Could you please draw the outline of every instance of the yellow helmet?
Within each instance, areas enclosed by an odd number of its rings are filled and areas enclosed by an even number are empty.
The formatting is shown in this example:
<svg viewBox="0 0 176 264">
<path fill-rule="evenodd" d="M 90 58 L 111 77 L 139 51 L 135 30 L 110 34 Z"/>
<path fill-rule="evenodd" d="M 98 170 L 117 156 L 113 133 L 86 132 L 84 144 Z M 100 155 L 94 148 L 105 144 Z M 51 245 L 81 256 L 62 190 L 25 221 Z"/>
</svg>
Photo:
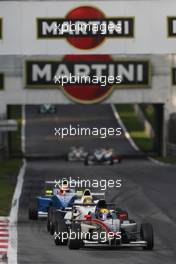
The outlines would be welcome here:
<svg viewBox="0 0 176 264">
<path fill-rule="evenodd" d="M 92 204 L 93 202 L 92 197 L 85 197 L 83 201 L 84 206 L 85 205 L 88 204 Z"/>
<path fill-rule="evenodd" d="M 98 211 L 101 213 L 109 213 L 109 210 L 106 208 L 102 208 Z"/>
<path fill-rule="evenodd" d="M 99 208 L 98 214 L 98 218 L 103 221 L 107 220 L 108 216 L 110 212 L 107 208 L 101 208 L 100 210 Z"/>
</svg>

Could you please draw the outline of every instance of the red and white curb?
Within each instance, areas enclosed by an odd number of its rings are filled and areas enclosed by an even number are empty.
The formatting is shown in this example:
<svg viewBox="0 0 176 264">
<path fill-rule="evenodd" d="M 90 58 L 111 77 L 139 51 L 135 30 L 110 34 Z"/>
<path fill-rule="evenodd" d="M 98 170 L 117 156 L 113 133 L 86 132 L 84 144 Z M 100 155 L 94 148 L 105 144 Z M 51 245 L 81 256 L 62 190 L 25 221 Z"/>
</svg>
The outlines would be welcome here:
<svg viewBox="0 0 176 264">
<path fill-rule="evenodd" d="M 24 177 L 25 172 L 26 168 L 26 162 L 27 161 L 23 160 L 23 165 L 20 170 L 18 177 L 16 186 L 12 201 L 11 209 L 9 219 L 9 234 L 8 253 L 7 255 L 8 259 L 8 264 L 16 264 L 18 263 L 17 256 L 18 241 L 17 234 L 17 226 L 18 218 L 19 200 L 21 195 Z"/>
<path fill-rule="evenodd" d="M 26 161 L 24 158 L 23 163 L 23 164 L 19 172 L 18 179 L 17 177 L 17 182 L 15 190 L 13 196 L 11 208 L 9 219 L 9 235 L 8 254 L 7 253 L 8 260 L 8 264 L 17 264 L 18 262 L 17 254 L 18 244 L 17 224 L 18 220 L 19 201 L 21 194 L 23 185 L 25 170 L 26 172 Z M 23 104 L 22 109 L 22 122 L 21 131 L 22 143 L 21 148 L 23 153 L 25 153 L 25 107 Z"/>
<path fill-rule="evenodd" d="M 7 217 L 0 217 L 0 259 L 7 259 L 8 250 L 9 236 L 9 218 Z"/>
</svg>

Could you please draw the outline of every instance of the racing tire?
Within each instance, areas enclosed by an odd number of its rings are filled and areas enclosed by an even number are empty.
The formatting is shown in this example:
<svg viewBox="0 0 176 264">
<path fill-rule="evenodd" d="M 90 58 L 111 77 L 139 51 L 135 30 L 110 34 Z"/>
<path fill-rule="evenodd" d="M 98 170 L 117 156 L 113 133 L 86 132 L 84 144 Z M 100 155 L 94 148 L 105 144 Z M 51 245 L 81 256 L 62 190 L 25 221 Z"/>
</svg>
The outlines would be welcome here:
<svg viewBox="0 0 176 264">
<path fill-rule="evenodd" d="M 55 222 L 55 226 L 54 239 L 55 245 L 67 245 L 68 241 L 68 229 L 62 214 L 61 212 L 57 212 L 56 214 L 56 218 L 57 220 Z M 63 234 L 67 234 L 66 240 L 63 235 Z M 62 237 L 60 236 L 61 234 L 62 236 Z"/>
<path fill-rule="evenodd" d="M 94 159 L 91 155 L 87 155 L 87 156 L 84 161 L 84 165 L 89 166 L 89 165 L 93 165 L 95 163 Z"/>
<path fill-rule="evenodd" d="M 70 162 L 72 162 L 76 160 L 72 157 L 70 156 L 72 155 L 68 155 L 67 157 L 67 161 Z"/>
<path fill-rule="evenodd" d="M 54 235 L 55 231 L 55 227 L 52 221 L 50 224 L 50 229 L 49 233 L 52 235 Z"/>
<path fill-rule="evenodd" d="M 50 232 L 50 222 L 47 216 L 47 231 Z"/>
<path fill-rule="evenodd" d="M 84 165 L 87 166 L 89 165 L 89 156 L 87 156 L 86 158 L 85 156 Z"/>
<path fill-rule="evenodd" d="M 154 246 L 154 242 L 153 229 L 152 225 L 149 223 L 143 223 L 142 225 L 141 223 L 140 235 L 142 240 L 146 241 L 147 242 L 147 246 L 144 246 L 143 249 L 146 250 L 152 250 Z"/>
<path fill-rule="evenodd" d="M 70 233 L 72 232 L 76 235 L 74 236 L 76 237 L 72 238 L 69 237 L 68 241 L 68 245 L 69 249 L 73 250 L 78 249 L 80 249 L 82 244 L 83 244 L 83 241 L 81 239 L 81 228 L 79 224 L 74 224 L 71 226 Z"/>
<path fill-rule="evenodd" d="M 114 165 L 114 161 L 112 157 L 111 156 L 109 163 L 109 165 Z"/>
<path fill-rule="evenodd" d="M 29 219 L 32 220 L 37 220 L 38 218 L 38 211 L 34 208 L 29 208 Z"/>
<path fill-rule="evenodd" d="M 30 207 L 28 213 L 29 220 L 37 220 L 38 218 L 38 200 L 35 198 L 34 200 L 33 198 L 30 204 Z"/>
<path fill-rule="evenodd" d="M 119 164 L 122 163 L 122 159 L 120 158 L 118 161 Z"/>
<path fill-rule="evenodd" d="M 49 206 L 48 211 L 47 224 L 47 228 L 48 232 L 52 235 L 54 235 L 55 229 L 54 230 L 53 216 L 52 218 L 53 214 L 53 207 L 51 206 Z"/>
</svg>

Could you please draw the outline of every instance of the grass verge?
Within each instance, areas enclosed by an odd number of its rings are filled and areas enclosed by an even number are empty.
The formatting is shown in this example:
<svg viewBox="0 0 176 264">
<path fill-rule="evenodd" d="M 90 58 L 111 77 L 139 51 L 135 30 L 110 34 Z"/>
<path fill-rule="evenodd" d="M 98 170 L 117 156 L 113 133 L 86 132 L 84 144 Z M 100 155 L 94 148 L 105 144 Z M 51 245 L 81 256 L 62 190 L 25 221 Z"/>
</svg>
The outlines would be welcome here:
<svg viewBox="0 0 176 264">
<path fill-rule="evenodd" d="M 12 158 L 21 157 L 22 153 L 21 152 L 21 124 L 22 120 L 21 107 L 20 105 L 9 105 L 8 108 L 8 117 L 9 119 L 13 119 L 17 120 L 18 127 L 17 131 L 13 131 L 8 133 L 9 149 L 10 155 Z"/>
<path fill-rule="evenodd" d="M 168 157 L 155 157 L 155 159 L 164 163 L 168 164 L 172 164 L 176 165 L 176 157 L 170 156 L 166 156 Z"/>
<path fill-rule="evenodd" d="M 134 141 L 139 148 L 144 152 L 152 152 L 153 150 L 153 139 L 148 136 L 145 132 L 144 129 L 139 121 L 132 105 L 127 104 L 125 105 L 116 105 L 116 108 L 124 124 L 131 136 Z"/>
<path fill-rule="evenodd" d="M 13 197 L 14 189 L 16 185 L 17 176 L 20 168 L 22 164 L 22 161 L 19 159 L 9 159 L 11 160 L 6 160 L 0 161 L 0 216 L 8 216 L 10 211 L 12 198 Z"/>
<path fill-rule="evenodd" d="M 145 105 L 147 104 L 144 104 L 140 105 L 140 107 L 142 110 L 145 116 L 148 120 L 152 126 L 153 127 L 155 127 L 156 120 L 155 115 L 155 109 L 153 105 L 149 104 Z"/>
</svg>

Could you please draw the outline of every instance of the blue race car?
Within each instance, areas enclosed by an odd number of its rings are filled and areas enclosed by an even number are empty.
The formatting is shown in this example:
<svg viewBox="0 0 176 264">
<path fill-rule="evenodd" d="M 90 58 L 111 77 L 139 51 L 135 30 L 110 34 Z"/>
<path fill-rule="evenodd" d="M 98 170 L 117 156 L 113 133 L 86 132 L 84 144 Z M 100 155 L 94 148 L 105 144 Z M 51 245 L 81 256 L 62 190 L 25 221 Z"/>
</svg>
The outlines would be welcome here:
<svg viewBox="0 0 176 264">
<path fill-rule="evenodd" d="M 46 181 L 45 184 L 45 193 L 43 196 L 39 196 L 33 199 L 30 204 L 29 213 L 29 219 L 32 220 L 36 220 L 39 218 L 43 217 L 47 217 L 51 207 L 59 209 L 63 209 L 68 206 L 71 207 L 76 197 L 77 197 L 74 189 L 72 189 L 68 188 L 68 183 L 67 181 L 62 183 L 62 185 L 57 186 L 56 181 Z"/>
<path fill-rule="evenodd" d="M 30 205 L 28 213 L 30 221 L 31 220 L 36 220 L 40 217 L 47 217 L 48 208 L 50 201 L 51 203 L 51 198 L 54 194 L 54 190 L 55 182 L 53 181 L 46 181 L 45 183 L 45 187 L 44 194 L 40 196 L 34 198 L 30 201 Z"/>
<path fill-rule="evenodd" d="M 49 231 L 52 236 L 54 234 L 55 212 L 58 210 L 62 212 L 63 214 L 64 215 L 67 210 L 71 210 L 72 207 L 76 199 L 79 198 L 80 194 L 78 190 L 77 192 L 75 189 L 70 188 L 68 182 L 63 182 L 55 192 L 55 193 L 51 198 L 48 208 L 47 227 L 48 233 Z"/>
</svg>

